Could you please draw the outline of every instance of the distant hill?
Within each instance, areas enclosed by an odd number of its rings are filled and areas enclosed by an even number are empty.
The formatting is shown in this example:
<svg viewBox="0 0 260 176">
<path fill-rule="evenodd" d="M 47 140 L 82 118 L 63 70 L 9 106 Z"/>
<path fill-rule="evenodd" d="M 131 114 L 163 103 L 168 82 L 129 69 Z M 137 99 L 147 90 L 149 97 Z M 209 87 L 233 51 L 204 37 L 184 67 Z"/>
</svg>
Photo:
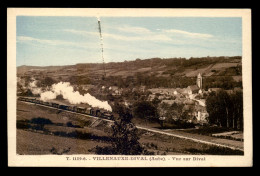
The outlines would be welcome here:
<svg viewBox="0 0 260 176">
<path fill-rule="evenodd" d="M 164 59 L 158 58 L 144 59 L 146 60 L 137 59 L 134 61 L 116 62 L 106 63 L 105 68 L 106 76 L 120 76 L 124 78 L 128 76 L 132 76 L 140 73 L 144 74 L 167 77 L 172 76 L 179 76 L 194 77 L 200 72 L 204 76 L 221 76 L 225 75 L 232 76 L 241 76 L 242 58 L 239 56 L 232 57 L 214 57 L 192 58 L 188 59 L 182 58 L 174 58 Z M 103 65 L 103 64 L 83 63 L 79 64 L 66 66 L 48 66 L 44 67 L 36 66 L 21 66 L 17 67 L 17 75 L 26 74 L 37 74 L 39 73 L 51 75 L 55 77 L 65 75 L 69 76 L 71 75 L 76 76 L 74 75 L 82 76 L 87 75 L 98 76 L 104 74 Z"/>
</svg>

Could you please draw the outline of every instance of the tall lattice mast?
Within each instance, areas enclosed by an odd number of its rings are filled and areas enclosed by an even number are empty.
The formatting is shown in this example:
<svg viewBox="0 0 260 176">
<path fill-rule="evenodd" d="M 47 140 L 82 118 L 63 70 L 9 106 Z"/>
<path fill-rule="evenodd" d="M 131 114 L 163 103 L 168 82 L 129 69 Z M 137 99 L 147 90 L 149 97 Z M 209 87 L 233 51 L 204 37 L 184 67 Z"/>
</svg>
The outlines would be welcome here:
<svg viewBox="0 0 260 176">
<path fill-rule="evenodd" d="M 104 73 L 103 78 L 105 78 L 106 74 L 105 68 L 105 64 L 103 52 L 103 40 L 101 28 L 101 22 L 99 17 L 97 18 L 98 20 L 98 25 L 100 37 L 101 45 L 102 60 L 103 62 L 103 69 Z"/>
</svg>

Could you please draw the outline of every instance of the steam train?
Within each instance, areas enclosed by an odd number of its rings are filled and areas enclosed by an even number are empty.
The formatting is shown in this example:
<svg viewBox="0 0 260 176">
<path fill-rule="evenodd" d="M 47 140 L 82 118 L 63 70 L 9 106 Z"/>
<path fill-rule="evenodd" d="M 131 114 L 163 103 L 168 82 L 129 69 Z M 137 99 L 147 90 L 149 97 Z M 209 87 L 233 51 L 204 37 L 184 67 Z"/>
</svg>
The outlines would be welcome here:
<svg viewBox="0 0 260 176">
<path fill-rule="evenodd" d="M 102 109 L 94 108 L 88 108 L 73 106 L 71 106 L 60 104 L 55 103 L 51 102 L 45 102 L 41 100 L 39 100 L 35 98 L 33 98 L 19 97 L 18 99 L 19 101 L 23 101 L 32 103 L 39 104 L 56 108 L 58 109 L 70 111 L 93 116 L 102 118 L 110 120 L 114 120 L 114 117 L 112 113 L 108 111 Z"/>
</svg>

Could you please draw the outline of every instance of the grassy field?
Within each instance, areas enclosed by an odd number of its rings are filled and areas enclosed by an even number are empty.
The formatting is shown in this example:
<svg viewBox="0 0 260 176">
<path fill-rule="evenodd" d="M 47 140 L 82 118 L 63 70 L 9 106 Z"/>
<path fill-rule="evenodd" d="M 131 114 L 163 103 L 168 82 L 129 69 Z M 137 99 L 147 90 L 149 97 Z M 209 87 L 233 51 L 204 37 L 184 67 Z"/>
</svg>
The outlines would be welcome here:
<svg viewBox="0 0 260 176">
<path fill-rule="evenodd" d="M 24 155 L 58 154 L 93 154 L 92 149 L 97 146 L 106 146 L 111 145 L 111 123 L 106 122 L 101 120 L 97 121 L 93 118 L 75 114 L 73 114 L 57 110 L 22 102 L 17 102 L 17 154 Z M 139 134 L 140 138 L 139 142 L 149 151 L 159 155 L 171 155 L 194 154 L 229 154 L 241 155 L 241 152 L 218 148 L 203 144 L 198 143 L 191 141 L 164 135 L 148 132 L 143 130 L 139 130 Z M 45 120 L 45 125 L 40 125 L 36 123 L 40 120 Z"/>
<path fill-rule="evenodd" d="M 59 152 L 57 153 L 70 154 L 92 154 L 88 150 L 96 146 L 97 145 L 102 146 L 109 145 L 105 143 L 89 140 L 85 140 L 69 138 L 57 136 L 41 134 L 42 133 L 37 133 L 18 129 L 17 132 L 17 154 L 22 155 L 37 155 L 52 154 L 54 153 L 50 151 L 54 148 Z M 68 150 L 68 152 L 64 153 L 65 150 Z"/>
</svg>

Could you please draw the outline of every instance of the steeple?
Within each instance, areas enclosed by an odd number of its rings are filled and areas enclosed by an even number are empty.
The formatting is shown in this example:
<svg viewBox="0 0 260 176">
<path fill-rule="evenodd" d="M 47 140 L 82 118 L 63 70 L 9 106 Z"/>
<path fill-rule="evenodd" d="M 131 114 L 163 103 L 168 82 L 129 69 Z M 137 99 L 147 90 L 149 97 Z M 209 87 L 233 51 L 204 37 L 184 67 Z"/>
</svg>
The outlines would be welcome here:
<svg viewBox="0 0 260 176">
<path fill-rule="evenodd" d="M 200 72 L 197 77 L 197 85 L 201 90 L 202 88 L 202 77 Z"/>
</svg>

